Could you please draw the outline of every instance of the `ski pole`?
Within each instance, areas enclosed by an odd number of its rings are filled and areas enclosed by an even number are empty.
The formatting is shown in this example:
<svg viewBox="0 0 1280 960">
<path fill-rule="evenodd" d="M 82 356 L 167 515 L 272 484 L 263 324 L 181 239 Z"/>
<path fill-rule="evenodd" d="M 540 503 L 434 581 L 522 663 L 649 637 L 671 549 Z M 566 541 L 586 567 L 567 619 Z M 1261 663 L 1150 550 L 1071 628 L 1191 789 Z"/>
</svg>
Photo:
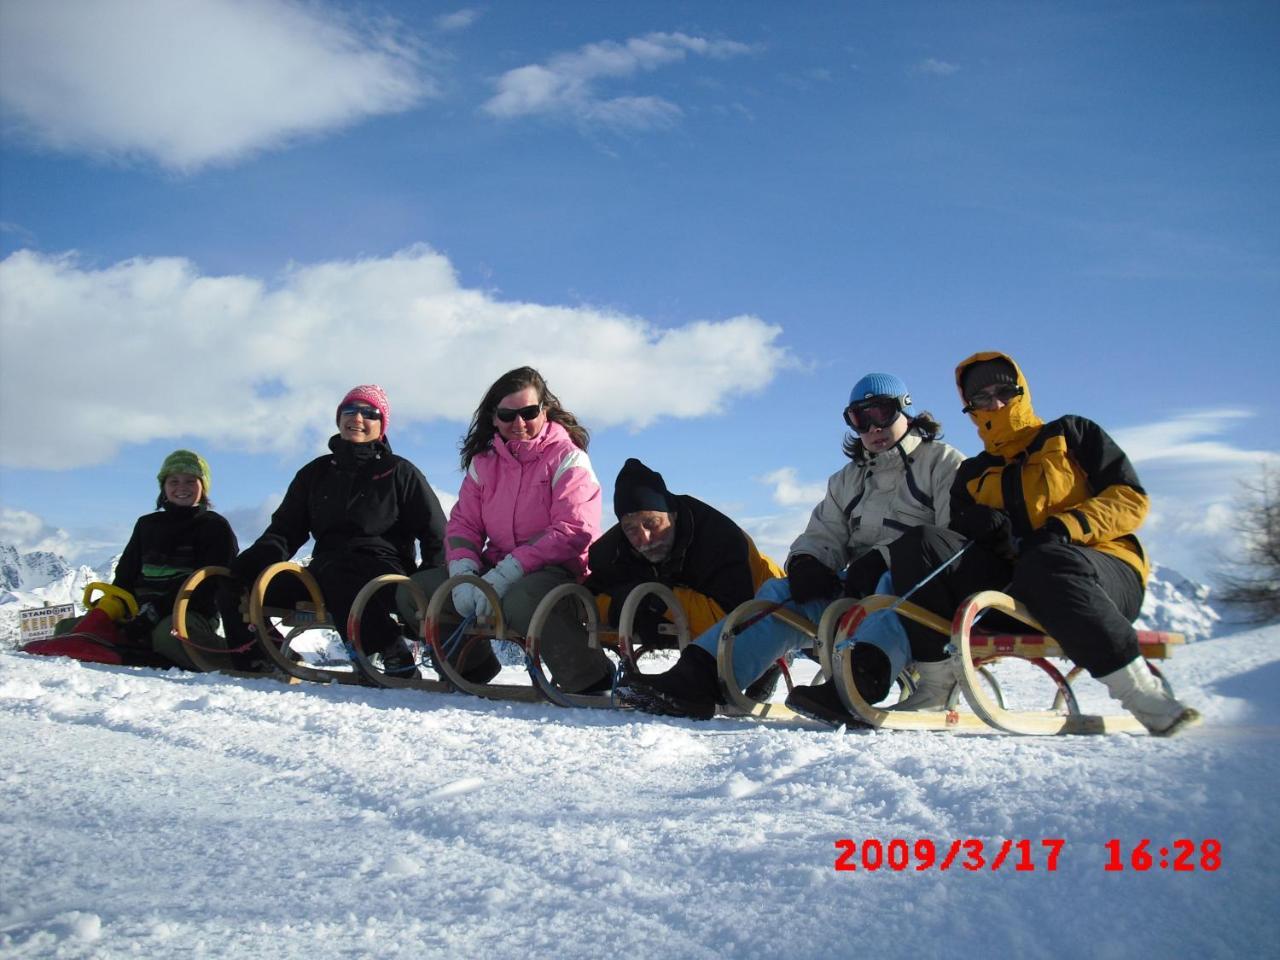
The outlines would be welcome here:
<svg viewBox="0 0 1280 960">
<path fill-rule="evenodd" d="M 891 605 L 885 608 L 885 612 L 894 612 L 914 594 L 940 574 L 948 567 L 957 560 L 976 542 L 969 539 L 956 552 L 940 564 Z M 836 650 L 842 650 L 854 644 L 854 637 L 850 636 L 836 645 Z M 846 616 L 850 615 L 859 608 L 855 607 Z"/>
</svg>

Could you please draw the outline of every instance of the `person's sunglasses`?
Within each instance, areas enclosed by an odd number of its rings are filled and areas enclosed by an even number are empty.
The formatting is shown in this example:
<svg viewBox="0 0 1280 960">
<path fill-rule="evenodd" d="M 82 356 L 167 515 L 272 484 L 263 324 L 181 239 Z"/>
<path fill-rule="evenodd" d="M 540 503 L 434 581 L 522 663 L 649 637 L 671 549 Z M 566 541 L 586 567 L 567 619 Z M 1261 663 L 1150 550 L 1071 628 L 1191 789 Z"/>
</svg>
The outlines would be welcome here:
<svg viewBox="0 0 1280 960">
<path fill-rule="evenodd" d="M 895 422 L 900 412 L 900 406 L 897 400 L 892 398 L 878 398 L 849 406 L 844 412 L 844 420 L 851 428 L 860 433 L 866 433 L 875 428 L 886 429 Z"/>
<path fill-rule="evenodd" d="M 382 421 L 382 414 L 378 409 L 368 405 L 360 404 L 347 404 L 339 408 L 339 416 L 353 416 L 359 414 L 365 420 Z"/>
<path fill-rule="evenodd" d="M 511 423 L 518 417 L 527 422 L 535 420 L 541 412 L 542 404 L 536 404 L 516 409 L 499 407 L 495 409 L 495 415 L 500 422 Z"/>
<path fill-rule="evenodd" d="M 968 397 L 966 406 L 962 409 L 962 413 L 969 413 L 976 409 L 991 409 L 997 401 L 1006 404 L 1024 393 L 1024 388 L 1018 385 L 1002 384 L 996 384 L 978 391 Z"/>
</svg>

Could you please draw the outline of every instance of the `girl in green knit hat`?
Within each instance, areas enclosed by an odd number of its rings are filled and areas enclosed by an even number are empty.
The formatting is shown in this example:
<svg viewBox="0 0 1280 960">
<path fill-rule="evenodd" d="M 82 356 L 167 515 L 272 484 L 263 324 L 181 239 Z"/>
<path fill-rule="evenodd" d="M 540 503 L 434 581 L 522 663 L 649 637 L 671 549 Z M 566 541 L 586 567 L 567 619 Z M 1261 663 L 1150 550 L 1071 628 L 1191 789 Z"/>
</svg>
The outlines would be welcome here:
<svg viewBox="0 0 1280 960">
<path fill-rule="evenodd" d="M 159 488 L 155 511 L 140 517 L 115 569 L 113 584 L 135 599 L 138 612 L 128 617 L 124 600 L 107 595 L 84 620 L 65 620 L 57 626 L 56 634 L 75 633 L 82 638 L 93 637 L 126 664 L 169 666 L 196 669 L 177 638 L 172 635 L 172 609 L 181 586 L 194 570 L 211 565 L 228 566 L 239 550 L 228 521 L 210 508 L 211 471 L 206 460 L 194 451 L 179 449 L 166 456 L 156 476 Z M 216 610 L 213 596 L 193 599 L 187 621 L 191 641 L 203 645 L 222 647 L 226 642 L 215 634 Z M 37 641 L 49 647 L 29 652 L 65 653 L 56 643 Z"/>
</svg>

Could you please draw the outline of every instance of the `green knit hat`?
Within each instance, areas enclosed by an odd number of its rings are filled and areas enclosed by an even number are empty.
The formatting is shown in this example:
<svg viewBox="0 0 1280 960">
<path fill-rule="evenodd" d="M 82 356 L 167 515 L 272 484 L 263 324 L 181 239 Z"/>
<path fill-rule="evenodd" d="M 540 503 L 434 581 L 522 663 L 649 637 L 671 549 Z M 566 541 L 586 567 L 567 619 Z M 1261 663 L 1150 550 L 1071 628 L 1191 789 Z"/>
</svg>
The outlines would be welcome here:
<svg viewBox="0 0 1280 960">
<path fill-rule="evenodd" d="M 172 474 L 186 474 L 200 477 L 203 488 L 203 499 L 209 499 L 211 484 L 210 465 L 198 454 L 190 450 L 180 449 L 172 452 L 165 459 L 157 475 L 157 479 L 161 488 L 162 497 L 165 479 Z"/>
</svg>

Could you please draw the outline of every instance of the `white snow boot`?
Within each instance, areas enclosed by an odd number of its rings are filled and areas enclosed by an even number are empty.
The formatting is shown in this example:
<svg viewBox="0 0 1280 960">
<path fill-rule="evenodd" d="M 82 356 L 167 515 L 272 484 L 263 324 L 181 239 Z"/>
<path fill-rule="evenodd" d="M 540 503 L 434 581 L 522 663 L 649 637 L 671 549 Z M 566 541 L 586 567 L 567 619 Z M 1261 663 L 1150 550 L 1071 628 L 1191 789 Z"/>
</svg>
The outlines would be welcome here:
<svg viewBox="0 0 1280 960">
<path fill-rule="evenodd" d="M 919 677 L 915 690 L 908 698 L 889 709 L 903 711 L 944 711 L 956 682 L 956 678 L 952 661 L 948 660 L 933 662 L 916 661 L 913 666 Z"/>
<path fill-rule="evenodd" d="M 1098 678 L 1108 689 L 1112 698 L 1117 700 L 1155 736 L 1171 736 L 1200 722 L 1202 718 L 1199 712 L 1181 703 L 1170 694 L 1141 657 L 1137 657 L 1123 668 L 1112 673 Z"/>
</svg>

